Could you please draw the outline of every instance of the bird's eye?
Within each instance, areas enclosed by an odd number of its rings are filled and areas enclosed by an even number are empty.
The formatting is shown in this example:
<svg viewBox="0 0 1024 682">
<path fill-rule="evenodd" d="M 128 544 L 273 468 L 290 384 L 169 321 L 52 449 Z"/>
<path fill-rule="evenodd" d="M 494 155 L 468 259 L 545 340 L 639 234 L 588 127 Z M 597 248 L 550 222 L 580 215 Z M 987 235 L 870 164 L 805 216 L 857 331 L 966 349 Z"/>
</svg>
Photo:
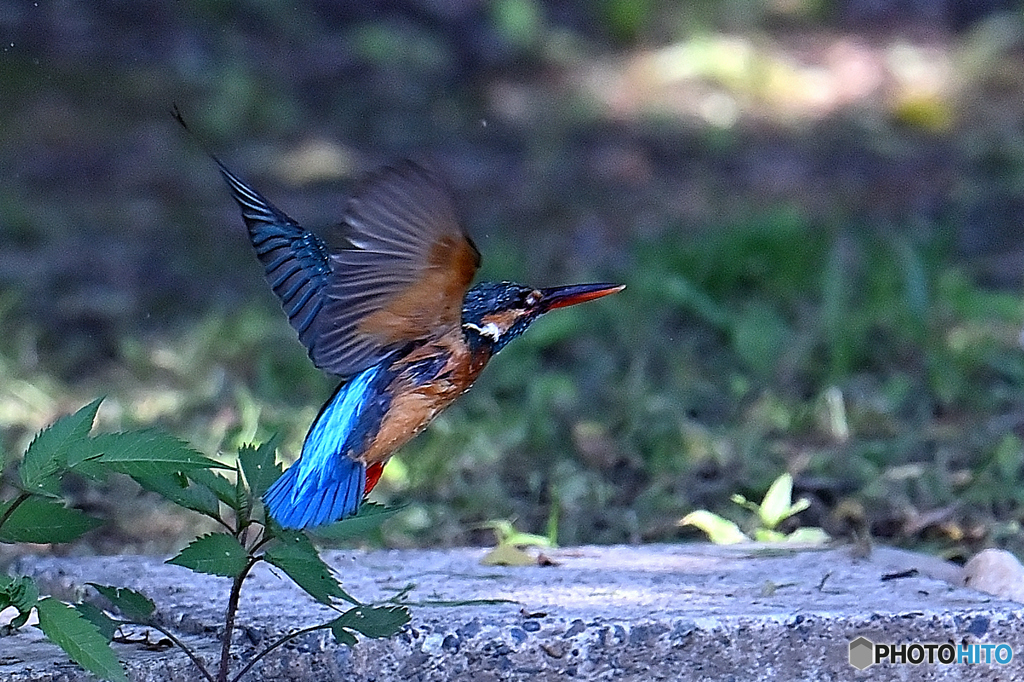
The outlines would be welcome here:
<svg viewBox="0 0 1024 682">
<path fill-rule="evenodd" d="M 541 297 L 541 293 L 537 290 L 533 290 L 526 296 L 525 301 L 525 305 L 528 307 L 532 307 L 536 305 L 539 301 Z"/>
</svg>

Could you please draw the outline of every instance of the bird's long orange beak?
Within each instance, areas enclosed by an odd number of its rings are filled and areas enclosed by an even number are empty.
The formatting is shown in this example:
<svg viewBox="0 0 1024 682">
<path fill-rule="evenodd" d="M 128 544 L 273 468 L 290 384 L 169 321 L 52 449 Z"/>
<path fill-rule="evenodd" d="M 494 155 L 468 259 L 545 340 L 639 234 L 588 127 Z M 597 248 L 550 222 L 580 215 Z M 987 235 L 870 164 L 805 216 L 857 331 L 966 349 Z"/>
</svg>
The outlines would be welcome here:
<svg viewBox="0 0 1024 682">
<path fill-rule="evenodd" d="M 542 296 L 537 306 L 544 312 L 554 309 L 585 302 L 624 290 L 625 285 L 617 284 L 597 283 L 593 284 L 572 285 L 540 289 Z"/>
</svg>

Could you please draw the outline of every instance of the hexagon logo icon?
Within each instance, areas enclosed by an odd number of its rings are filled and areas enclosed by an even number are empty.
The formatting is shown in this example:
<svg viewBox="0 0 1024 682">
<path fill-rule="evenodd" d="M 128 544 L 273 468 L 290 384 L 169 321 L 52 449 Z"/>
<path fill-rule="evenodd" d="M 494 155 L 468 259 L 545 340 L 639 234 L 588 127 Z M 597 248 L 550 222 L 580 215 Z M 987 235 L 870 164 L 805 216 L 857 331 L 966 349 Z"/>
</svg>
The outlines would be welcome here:
<svg viewBox="0 0 1024 682">
<path fill-rule="evenodd" d="M 850 665 L 860 670 L 864 670 L 873 664 L 873 653 L 874 645 L 872 641 L 862 636 L 861 636 L 849 643 L 849 661 Z"/>
</svg>

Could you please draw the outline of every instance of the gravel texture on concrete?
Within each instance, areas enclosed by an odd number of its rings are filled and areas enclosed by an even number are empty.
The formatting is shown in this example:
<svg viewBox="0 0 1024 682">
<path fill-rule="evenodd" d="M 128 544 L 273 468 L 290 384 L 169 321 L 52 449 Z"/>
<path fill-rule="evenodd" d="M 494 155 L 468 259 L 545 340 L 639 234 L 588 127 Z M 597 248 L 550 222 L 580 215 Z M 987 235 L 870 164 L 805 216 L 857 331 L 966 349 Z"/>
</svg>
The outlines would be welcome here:
<svg viewBox="0 0 1024 682">
<path fill-rule="evenodd" d="M 719 546 L 687 544 L 565 548 L 548 552 L 553 566 L 497 567 L 480 564 L 486 550 L 327 552 L 323 555 L 337 571 L 349 593 L 364 601 L 387 600 L 404 591 L 413 619 L 399 635 L 387 640 L 361 640 L 353 649 L 335 644 L 327 632 L 313 633 L 275 651 L 251 671 L 246 680 L 373 680 L 379 682 L 418 680 L 641 680 L 1024 679 L 1024 606 L 959 586 L 959 568 L 934 558 L 883 547 L 874 549 L 868 558 L 855 558 L 849 548 L 817 549 L 770 545 Z M 216 638 L 230 586 L 227 579 L 197 575 L 154 558 L 125 556 L 76 558 L 24 557 L 14 569 L 37 578 L 44 590 L 67 599 L 89 594 L 85 582 L 116 584 L 142 590 L 156 601 L 161 619 L 210 662 L 216 661 Z M 273 636 L 329 619 L 333 612 L 315 603 L 286 579 L 260 565 L 243 589 L 235 663 L 238 667 Z M 1015 656 L 1009 664 L 906 664 L 881 662 L 860 672 L 849 664 L 849 642 L 861 636 L 877 643 L 1009 644 Z M 15 682 L 89 679 L 30 627 L 0 640 L 0 679 Z M 176 650 L 152 645 L 161 635 L 153 631 L 149 643 L 115 645 L 133 680 L 159 681 L 200 679 L 188 659 Z"/>
</svg>

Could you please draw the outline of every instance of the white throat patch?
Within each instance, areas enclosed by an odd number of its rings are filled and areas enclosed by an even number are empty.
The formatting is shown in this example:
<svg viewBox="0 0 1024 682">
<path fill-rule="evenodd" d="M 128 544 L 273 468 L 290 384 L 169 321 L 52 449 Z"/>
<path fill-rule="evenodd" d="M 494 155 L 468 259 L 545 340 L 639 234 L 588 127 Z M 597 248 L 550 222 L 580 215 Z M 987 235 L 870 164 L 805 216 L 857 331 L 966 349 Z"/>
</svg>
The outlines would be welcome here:
<svg viewBox="0 0 1024 682">
<path fill-rule="evenodd" d="M 490 338 L 492 341 L 497 342 L 501 335 L 501 331 L 497 324 L 492 321 L 485 324 L 482 327 L 473 323 L 467 323 L 463 324 L 464 328 L 476 331 L 480 335 Z"/>
</svg>

